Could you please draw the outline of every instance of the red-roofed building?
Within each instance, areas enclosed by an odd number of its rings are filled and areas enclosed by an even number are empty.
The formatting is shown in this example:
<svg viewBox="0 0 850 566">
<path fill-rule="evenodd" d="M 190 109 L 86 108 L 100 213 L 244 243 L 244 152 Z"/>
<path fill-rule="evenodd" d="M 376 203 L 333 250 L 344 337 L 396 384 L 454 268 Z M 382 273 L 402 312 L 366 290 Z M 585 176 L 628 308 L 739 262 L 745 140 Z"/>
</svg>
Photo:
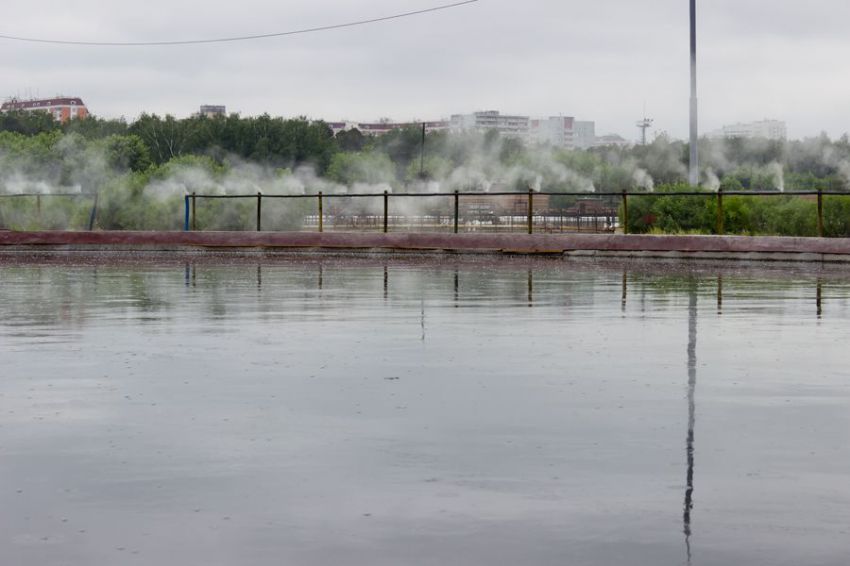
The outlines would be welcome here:
<svg viewBox="0 0 850 566">
<path fill-rule="evenodd" d="M 19 111 L 33 112 L 41 111 L 50 113 L 55 120 L 63 123 L 76 118 L 81 119 L 87 117 L 89 113 L 87 108 L 81 99 L 76 97 L 56 97 L 47 99 L 35 99 L 29 100 L 9 99 L 0 106 L 0 112 Z"/>
</svg>

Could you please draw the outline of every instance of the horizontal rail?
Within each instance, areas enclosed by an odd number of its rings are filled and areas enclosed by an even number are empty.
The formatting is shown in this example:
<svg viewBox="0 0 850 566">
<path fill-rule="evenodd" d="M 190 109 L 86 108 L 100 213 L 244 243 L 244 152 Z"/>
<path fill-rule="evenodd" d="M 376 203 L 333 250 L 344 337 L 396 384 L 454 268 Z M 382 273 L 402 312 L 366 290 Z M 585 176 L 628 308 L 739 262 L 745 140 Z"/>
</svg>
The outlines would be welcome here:
<svg viewBox="0 0 850 566">
<path fill-rule="evenodd" d="M 719 192 L 709 191 L 653 192 L 565 192 L 535 191 L 533 195 L 556 196 L 614 197 L 630 196 L 643 197 L 688 196 L 716 197 Z M 815 196 L 819 194 L 825 196 L 850 196 L 850 192 L 824 191 L 722 191 L 723 196 Z M 529 192 L 501 192 L 415 193 L 386 193 L 392 197 L 440 197 L 451 198 L 457 195 L 462 197 L 515 196 L 528 196 Z M 382 198 L 385 193 L 322 193 L 322 198 Z M 225 194 L 221 195 L 205 194 L 195 194 L 195 198 L 220 199 L 257 198 L 257 193 L 251 194 Z M 296 199 L 301 198 L 318 198 L 319 193 L 303 194 L 271 194 L 263 193 L 262 198 Z"/>
<path fill-rule="evenodd" d="M 533 195 L 555 196 L 598 197 L 621 197 L 625 195 L 629 197 L 651 197 L 684 196 L 716 197 L 718 193 L 713 191 L 653 192 L 569 192 L 535 191 Z M 807 191 L 722 191 L 723 196 L 818 196 L 850 196 L 850 192 L 805 190 Z M 39 197 L 84 197 L 93 198 L 95 193 L 0 193 L 0 198 Z M 456 196 L 467 197 L 510 196 L 528 196 L 528 192 L 458 192 Z M 385 193 L 322 193 L 323 198 L 381 198 Z M 257 198 L 257 193 L 251 194 L 195 194 L 195 198 L 218 199 Z M 392 197 L 436 197 L 453 198 L 457 193 L 391 193 L 387 194 Z M 262 198 L 294 199 L 305 198 L 318 198 L 319 193 L 301 194 L 271 194 L 263 193 Z M 185 194 L 190 198 L 193 194 Z"/>
<path fill-rule="evenodd" d="M 0 198 L 29 197 L 83 197 L 94 198 L 94 193 L 0 193 Z"/>
</svg>

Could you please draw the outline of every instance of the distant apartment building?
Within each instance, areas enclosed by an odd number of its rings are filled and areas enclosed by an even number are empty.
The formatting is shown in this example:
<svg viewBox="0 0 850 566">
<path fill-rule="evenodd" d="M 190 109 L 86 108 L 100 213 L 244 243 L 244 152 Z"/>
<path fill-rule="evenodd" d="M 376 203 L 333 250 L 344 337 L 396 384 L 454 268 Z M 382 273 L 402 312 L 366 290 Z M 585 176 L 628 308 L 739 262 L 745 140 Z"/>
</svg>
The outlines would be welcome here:
<svg viewBox="0 0 850 566">
<path fill-rule="evenodd" d="M 198 115 L 200 116 L 204 116 L 208 118 L 213 118 L 219 116 L 226 116 L 226 105 L 201 105 Z"/>
<path fill-rule="evenodd" d="M 494 130 L 505 136 L 515 137 L 527 142 L 551 145 L 555 147 L 570 149 L 587 149 L 593 147 L 596 140 L 595 133 L 595 123 L 591 121 L 581 121 L 569 116 L 555 116 L 538 118 L 516 115 L 504 115 L 496 111 L 484 111 L 471 114 L 456 114 L 451 117 L 451 130 L 456 131 L 470 130 L 483 131 Z"/>
<path fill-rule="evenodd" d="M 355 122 L 341 121 L 327 123 L 335 135 L 342 131 L 352 130 L 356 129 L 365 135 L 373 136 L 377 136 L 385 134 L 397 129 L 411 128 L 421 128 L 424 123 L 426 132 L 427 133 L 449 129 L 449 122 L 445 121 L 405 122 L 380 121 L 378 122 Z"/>
<path fill-rule="evenodd" d="M 495 131 L 504 136 L 518 138 L 525 142 L 539 143 L 569 149 L 589 149 L 595 145 L 595 123 L 591 121 L 581 121 L 569 116 L 562 116 L 542 118 L 531 118 L 527 116 L 502 114 L 498 111 L 491 110 L 464 114 L 453 114 L 449 121 L 424 121 L 426 133 L 447 130 L 455 132 L 470 131 L 488 132 Z M 340 121 L 327 123 L 335 135 L 342 131 L 357 129 L 365 135 L 374 136 L 382 135 L 397 129 L 422 126 L 423 122 L 395 122 L 386 120 L 375 122 L 360 122 Z"/>
<path fill-rule="evenodd" d="M 784 121 L 765 119 L 767 120 L 745 123 L 738 123 L 724 126 L 720 129 L 710 133 L 709 137 L 717 139 L 744 138 L 750 139 L 755 138 L 761 138 L 779 141 L 787 139 L 787 128 Z"/>
<path fill-rule="evenodd" d="M 529 126 L 529 135 L 530 141 L 542 144 L 547 144 L 555 147 L 572 149 L 575 145 L 574 129 L 576 120 L 572 117 L 562 117 L 536 118 L 530 119 Z"/>
<path fill-rule="evenodd" d="M 528 116 L 510 115 L 502 115 L 499 111 L 491 110 L 476 112 L 469 114 L 456 114 L 451 116 L 450 122 L 452 131 L 465 131 L 469 130 L 482 131 L 498 131 L 501 135 L 518 138 L 527 141 L 530 133 L 530 120 Z"/>
<path fill-rule="evenodd" d="M 574 123 L 574 129 L 573 136 L 575 148 L 585 150 L 594 147 L 596 141 L 595 122 L 591 121 L 582 121 L 576 120 Z"/>
<path fill-rule="evenodd" d="M 29 112 L 44 112 L 48 113 L 57 121 L 64 123 L 72 119 L 81 119 L 87 117 L 89 113 L 87 108 L 81 99 L 76 97 L 54 97 L 56 98 L 22 100 L 14 98 L 8 100 L 0 106 L 0 112 L 20 111 Z"/>
</svg>

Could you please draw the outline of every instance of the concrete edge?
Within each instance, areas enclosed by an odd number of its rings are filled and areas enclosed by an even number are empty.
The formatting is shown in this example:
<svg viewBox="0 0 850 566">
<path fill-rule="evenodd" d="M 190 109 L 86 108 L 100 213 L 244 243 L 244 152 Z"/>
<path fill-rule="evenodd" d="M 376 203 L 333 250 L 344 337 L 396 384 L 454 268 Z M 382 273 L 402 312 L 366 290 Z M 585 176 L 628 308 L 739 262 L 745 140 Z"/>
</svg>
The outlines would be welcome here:
<svg viewBox="0 0 850 566">
<path fill-rule="evenodd" d="M 107 251 L 116 252 L 193 253 L 211 252 L 224 253 L 350 252 L 355 253 L 488 254 L 552 256 L 603 258 L 608 257 L 725 260 L 850 263 L 850 239 L 719 236 L 661 236 L 593 234 L 498 234 L 476 233 L 455 234 L 435 233 L 339 233 L 269 232 L 10 232 L 0 232 L 0 253 L 28 253 L 37 252 L 62 253 Z"/>
</svg>

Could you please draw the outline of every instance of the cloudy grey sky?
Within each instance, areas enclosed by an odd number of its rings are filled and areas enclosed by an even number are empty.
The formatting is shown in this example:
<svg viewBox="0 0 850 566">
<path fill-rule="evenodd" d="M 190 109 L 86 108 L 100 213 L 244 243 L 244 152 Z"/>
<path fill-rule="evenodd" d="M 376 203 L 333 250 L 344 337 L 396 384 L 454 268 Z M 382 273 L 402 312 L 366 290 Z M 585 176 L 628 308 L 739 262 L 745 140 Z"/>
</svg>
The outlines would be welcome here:
<svg viewBox="0 0 850 566">
<path fill-rule="evenodd" d="M 187 116 L 201 104 L 226 104 L 230 112 L 366 121 L 386 116 L 399 120 L 438 118 L 481 109 L 536 115 L 569 115 L 597 121 L 597 133 L 617 132 L 632 140 L 639 134 L 633 123 L 642 115 L 644 102 L 658 129 L 680 138 L 687 135 L 688 89 L 688 0 L 480 0 L 475 4 L 406 19 L 349 29 L 239 43 L 176 47 L 80 47 L 39 45 L 0 40 L 0 96 L 78 94 L 98 116 L 134 118 L 143 111 Z M 701 125 L 703 132 L 729 122 L 774 118 L 787 120 L 791 137 L 811 136 L 824 131 L 835 137 L 850 130 L 850 4 L 845 0 L 776 1 L 752 0 L 700 0 L 700 87 Z M 18 2 L 4 5 L 0 29 L 1 34 L 80 40 L 129 41 L 188 39 L 261 33 L 325 25 L 436 6 L 450 0 L 243 0 L 232 3 L 201 3 L 184 0 L 151 0 L 135 3 L 94 0 L 40 0 L 37 4 Z"/>
</svg>

